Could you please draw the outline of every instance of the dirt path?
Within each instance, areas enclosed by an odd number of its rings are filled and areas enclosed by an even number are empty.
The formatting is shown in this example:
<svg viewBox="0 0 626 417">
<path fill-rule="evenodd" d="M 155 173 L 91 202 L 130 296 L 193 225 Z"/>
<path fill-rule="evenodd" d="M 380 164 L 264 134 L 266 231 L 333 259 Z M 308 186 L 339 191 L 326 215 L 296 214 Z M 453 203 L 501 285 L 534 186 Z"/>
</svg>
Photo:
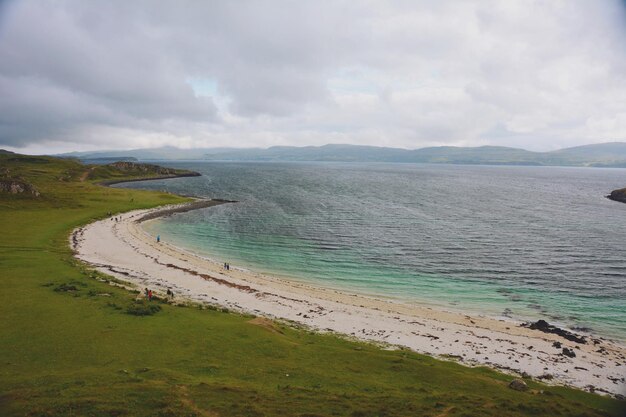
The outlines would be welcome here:
<svg viewBox="0 0 626 417">
<path fill-rule="evenodd" d="M 95 167 L 91 167 L 82 174 L 81 175 L 79 178 L 80 183 L 81 182 L 84 182 L 88 177 L 91 172 L 95 169 Z"/>
</svg>

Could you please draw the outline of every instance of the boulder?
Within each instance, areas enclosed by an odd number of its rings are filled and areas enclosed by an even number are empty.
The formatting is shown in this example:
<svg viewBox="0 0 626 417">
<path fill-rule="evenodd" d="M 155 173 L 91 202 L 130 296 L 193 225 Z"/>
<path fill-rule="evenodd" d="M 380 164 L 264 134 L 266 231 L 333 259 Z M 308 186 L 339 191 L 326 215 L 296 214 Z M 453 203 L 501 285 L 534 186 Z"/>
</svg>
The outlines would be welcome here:
<svg viewBox="0 0 626 417">
<path fill-rule="evenodd" d="M 588 342 L 584 336 L 580 336 L 569 331 L 562 329 L 550 324 L 544 320 L 539 320 L 535 322 L 524 323 L 520 325 L 523 327 L 526 327 L 530 329 L 542 331 L 542 332 L 556 334 L 570 341 L 581 344 L 585 344 Z"/>
<path fill-rule="evenodd" d="M 510 382 L 508 386 L 510 388 L 517 391 L 526 391 L 528 390 L 528 386 L 523 380 L 519 379 L 515 379 Z"/>
<path fill-rule="evenodd" d="M 14 194 L 30 195 L 35 197 L 39 197 L 40 195 L 39 191 L 35 187 L 30 184 L 18 179 L 12 178 L 5 179 L 0 179 L 0 191 L 5 193 Z"/>
<path fill-rule="evenodd" d="M 563 348 L 562 353 L 562 355 L 566 356 L 571 358 L 576 357 L 576 353 L 571 349 L 567 348 Z"/>
</svg>

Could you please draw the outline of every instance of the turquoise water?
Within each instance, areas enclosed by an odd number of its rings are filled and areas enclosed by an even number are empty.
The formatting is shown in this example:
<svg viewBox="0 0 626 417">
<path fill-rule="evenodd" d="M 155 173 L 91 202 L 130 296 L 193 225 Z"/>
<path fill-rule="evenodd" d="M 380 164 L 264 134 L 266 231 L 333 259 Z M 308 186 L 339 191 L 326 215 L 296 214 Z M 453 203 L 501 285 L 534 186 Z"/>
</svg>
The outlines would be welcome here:
<svg viewBox="0 0 626 417">
<path fill-rule="evenodd" d="M 166 164 L 200 171 L 203 177 L 126 184 L 122 186 L 165 190 L 177 193 L 236 200 L 240 202 L 181 214 L 147 224 L 150 231 L 173 243 L 221 261 L 316 284 L 444 307 L 450 309 L 525 320 L 543 318 L 561 325 L 588 329 L 603 336 L 626 340 L 626 205 L 603 198 L 610 190 L 626 186 L 626 169 L 461 166 L 394 164 L 286 163 L 168 163 Z"/>
</svg>

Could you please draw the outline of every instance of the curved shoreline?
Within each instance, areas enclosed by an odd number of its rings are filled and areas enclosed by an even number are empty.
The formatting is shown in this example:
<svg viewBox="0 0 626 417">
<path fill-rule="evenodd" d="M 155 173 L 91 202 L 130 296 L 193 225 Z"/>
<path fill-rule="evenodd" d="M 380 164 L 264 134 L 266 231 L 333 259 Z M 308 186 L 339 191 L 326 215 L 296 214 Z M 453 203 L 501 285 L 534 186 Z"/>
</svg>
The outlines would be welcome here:
<svg viewBox="0 0 626 417">
<path fill-rule="evenodd" d="M 140 227 L 139 223 L 176 212 L 192 210 L 197 201 L 188 204 L 124 213 L 120 222 L 102 220 L 73 231 L 71 241 L 78 258 L 109 274 L 140 287 L 149 286 L 163 292 L 168 288 L 176 293 L 176 297 L 200 303 L 215 304 L 238 311 L 288 320 L 321 331 L 330 331 L 365 340 L 407 347 L 418 352 L 442 358 L 453 359 L 469 365 L 481 365 L 586 389 L 617 395 L 626 393 L 623 371 L 626 367 L 626 347 L 600 338 L 592 338 L 585 344 L 573 342 L 558 335 L 522 327 L 510 321 L 461 314 L 406 304 L 314 286 L 235 268 L 225 271 L 220 264 L 163 242 L 159 243 Z M 574 358 L 564 354 L 563 348 L 575 353 Z M 216 202 L 205 207 L 222 203 Z"/>
</svg>

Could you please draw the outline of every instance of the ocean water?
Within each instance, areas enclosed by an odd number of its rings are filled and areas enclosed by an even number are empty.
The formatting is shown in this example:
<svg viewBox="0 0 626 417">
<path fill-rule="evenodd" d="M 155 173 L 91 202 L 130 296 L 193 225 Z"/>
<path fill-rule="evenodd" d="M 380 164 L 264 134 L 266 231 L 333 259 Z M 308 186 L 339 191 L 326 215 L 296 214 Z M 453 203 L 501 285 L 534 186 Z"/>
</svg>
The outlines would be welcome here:
<svg viewBox="0 0 626 417">
<path fill-rule="evenodd" d="M 466 166 L 416 164 L 169 162 L 162 164 L 202 172 L 202 177 L 122 184 L 117 186 L 160 190 L 189 195 L 238 200 L 234 203 L 180 214 L 148 224 L 149 232 L 161 235 L 162 239 L 218 260 L 264 272 L 321 285 L 454 310 L 522 320 L 544 319 L 569 328 L 583 328 L 602 336 L 626 341 L 626 204 L 611 201 L 603 197 L 613 189 L 626 186 L 626 170 L 590 168 Z"/>
</svg>

